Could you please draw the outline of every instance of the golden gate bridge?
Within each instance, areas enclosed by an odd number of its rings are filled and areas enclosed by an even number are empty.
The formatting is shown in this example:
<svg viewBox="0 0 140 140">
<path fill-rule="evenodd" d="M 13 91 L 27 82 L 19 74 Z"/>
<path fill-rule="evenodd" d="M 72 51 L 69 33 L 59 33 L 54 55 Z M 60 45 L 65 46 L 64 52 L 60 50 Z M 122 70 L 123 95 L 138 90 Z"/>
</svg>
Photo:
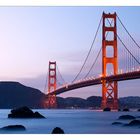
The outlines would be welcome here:
<svg viewBox="0 0 140 140">
<path fill-rule="evenodd" d="M 45 90 L 47 86 L 47 92 L 46 99 L 44 103 L 45 108 L 57 108 L 57 102 L 56 95 L 72 90 L 85 87 L 90 86 L 101 84 L 102 86 L 102 99 L 101 108 L 103 109 L 107 107 L 116 110 L 119 108 L 118 97 L 118 82 L 127 80 L 140 79 L 140 47 L 139 45 L 127 29 L 119 17 L 116 13 L 108 13 L 108 14 L 103 12 L 102 16 L 99 22 L 94 38 L 88 53 L 78 73 L 70 83 L 66 83 L 64 79 L 57 66 L 56 62 L 49 62 L 49 66 L 47 80 Z M 101 25 L 102 25 L 101 31 L 102 33 L 101 47 L 95 52 L 94 48 L 95 56 L 96 56 L 94 60 L 88 67 L 86 67 L 86 63 L 87 63 L 92 51 L 96 41 L 98 39 L 97 36 L 99 32 Z M 88 68 L 89 68 L 88 72 L 82 75 L 81 73 L 84 71 L 84 67 Z M 117 24 L 121 24 L 121 31 L 119 35 L 118 28 Z M 124 39 L 124 33 L 127 34 L 127 39 Z M 82 78 L 79 79 L 80 74 Z M 108 50 L 109 47 L 111 51 Z M 99 72 L 100 70 L 101 68 L 101 72 Z M 61 79 L 61 83 L 59 79 Z"/>
</svg>

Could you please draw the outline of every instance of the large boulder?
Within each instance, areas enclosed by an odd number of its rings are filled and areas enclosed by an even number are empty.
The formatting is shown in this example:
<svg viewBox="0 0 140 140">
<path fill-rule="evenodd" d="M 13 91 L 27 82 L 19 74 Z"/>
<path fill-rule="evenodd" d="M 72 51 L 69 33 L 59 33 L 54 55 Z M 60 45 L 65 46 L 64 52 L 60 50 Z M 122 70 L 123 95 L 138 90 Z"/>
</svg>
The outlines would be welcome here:
<svg viewBox="0 0 140 140">
<path fill-rule="evenodd" d="M 22 131 L 27 129 L 22 125 L 7 125 L 9 126 L 2 127 L 0 130 L 4 130 L 15 131 Z"/>
<path fill-rule="evenodd" d="M 104 111 L 111 111 L 111 108 L 107 107 L 102 110 Z"/>
<path fill-rule="evenodd" d="M 55 127 L 52 132 L 52 134 L 64 134 L 64 130 L 58 127 Z"/>
<path fill-rule="evenodd" d="M 8 118 L 46 118 L 44 116 L 37 112 L 34 113 L 32 110 L 25 106 L 26 107 L 23 107 L 11 110 L 11 114 L 8 114 Z"/>
<path fill-rule="evenodd" d="M 129 115 L 123 115 L 119 117 L 119 119 L 126 120 L 136 119 L 134 118 L 136 117 Z"/>
<path fill-rule="evenodd" d="M 130 123 L 125 125 L 126 126 L 140 126 L 140 120 L 132 120 Z"/>
<path fill-rule="evenodd" d="M 118 111 L 119 112 L 122 110 L 119 108 Z"/>
<path fill-rule="evenodd" d="M 113 122 L 112 125 L 122 125 L 122 123 L 120 122 Z"/>
<path fill-rule="evenodd" d="M 123 111 L 128 112 L 129 112 L 129 109 L 128 108 L 124 108 Z"/>
</svg>

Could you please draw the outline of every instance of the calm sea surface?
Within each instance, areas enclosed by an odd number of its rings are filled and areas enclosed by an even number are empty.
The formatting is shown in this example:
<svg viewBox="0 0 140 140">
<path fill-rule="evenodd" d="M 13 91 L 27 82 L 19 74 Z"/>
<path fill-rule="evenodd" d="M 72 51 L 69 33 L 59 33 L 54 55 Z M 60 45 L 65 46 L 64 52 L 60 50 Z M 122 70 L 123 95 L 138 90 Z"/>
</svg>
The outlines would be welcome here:
<svg viewBox="0 0 140 140">
<path fill-rule="evenodd" d="M 50 134 L 53 128 L 56 127 L 60 127 L 68 134 L 133 134 L 137 133 L 140 134 L 140 128 L 136 127 L 130 128 L 132 127 L 116 126 L 111 125 L 113 121 L 114 122 L 117 121 L 125 123 L 131 122 L 129 121 L 123 121 L 117 120 L 120 115 L 125 115 L 127 114 L 135 116 L 140 116 L 140 112 L 104 112 L 88 110 L 45 110 L 41 109 L 43 110 L 33 110 L 39 112 L 47 118 L 45 119 L 8 119 L 7 116 L 10 111 L 11 110 L 0 110 L 0 127 L 3 127 L 7 125 L 11 125 L 20 124 L 25 126 L 27 130 L 18 132 L 19 131 L 10 132 L 12 131 L 0 131 L 1 134 L 6 133 L 14 133 L 39 134 Z"/>
</svg>

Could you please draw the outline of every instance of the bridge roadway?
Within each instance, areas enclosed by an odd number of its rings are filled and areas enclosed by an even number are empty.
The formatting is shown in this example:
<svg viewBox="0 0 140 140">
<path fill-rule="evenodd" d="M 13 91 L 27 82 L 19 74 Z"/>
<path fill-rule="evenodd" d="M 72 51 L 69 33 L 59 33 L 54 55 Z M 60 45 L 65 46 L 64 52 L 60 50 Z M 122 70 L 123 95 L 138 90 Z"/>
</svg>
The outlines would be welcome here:
<svg viewBox="0 0 140 140">
<path fill-rule="evenodd" d="M 121 74 L 106 76 L 108 77 L 101 77 L 92 79 L 84 80 L 80 82 L 77 82 L 63 86 L 57 89 L 55 90 L 57 91 L 53 91 L 48 94 L 55 94 L 57 95 L 62 93 L 68 91 L 76 89 L 85 87 L 94 85 L 98 85 L 102 83 L 103 80 L 106 80 L 110 82 L 113 81 L 121 81 L 128 80 L 139 79 L 140 77 L 140 70 L 138 71 L 130 72 Z"/>
</svg>

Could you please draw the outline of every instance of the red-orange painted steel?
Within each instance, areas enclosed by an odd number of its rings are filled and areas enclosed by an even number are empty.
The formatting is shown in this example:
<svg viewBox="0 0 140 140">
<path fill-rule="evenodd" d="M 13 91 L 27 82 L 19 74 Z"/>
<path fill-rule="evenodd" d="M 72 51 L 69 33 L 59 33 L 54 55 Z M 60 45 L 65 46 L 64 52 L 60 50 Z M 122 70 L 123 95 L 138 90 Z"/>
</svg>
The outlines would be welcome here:
<svg viewBox="0 0 140 140">
<path fill-rule="evenodd" d="M 49 93 L 56 90 L 56 62 L 49 62 L 49 68 L 48 83 L 48 93 L 45 105 L 46 108 L 56 108 L 57 107 L 56 94 L 54 93 L 55 94 L 51 94 Z"/>
<path fill-rule="evenodd" d="M 113 68 L 113 74 L 116 75 L 118 74 L 118 60 L 117 43 L 117 36 L 116 19 L 116 13 L 112 14 L 107 14 L 103 13 L 103 18 L 102 35 L 102 75 L 103 77 L 107 77 L 107 64 L 112 64 Z M 117 81 L 112 81 L 102 80 L 102 104 L 101 106 L 104 110 L 104 108 L 108 107 L 112 109 L 118 109 L 118 85 Z M 107 47 L 109 47 L 110 45 L 113 49 L 113 56 L 109 57 L 107 55 Z M 107 38 L 107 34 L 109 33 L 112 32 L 113 34 L 112 40 L 108 40 Z M 108 22 L 109 26 L 107 26 L 107 22 L 111 21 L 108 19 L 111 19 L 113 24 L 114 25 L 110 25 Z"/>
</svg>

